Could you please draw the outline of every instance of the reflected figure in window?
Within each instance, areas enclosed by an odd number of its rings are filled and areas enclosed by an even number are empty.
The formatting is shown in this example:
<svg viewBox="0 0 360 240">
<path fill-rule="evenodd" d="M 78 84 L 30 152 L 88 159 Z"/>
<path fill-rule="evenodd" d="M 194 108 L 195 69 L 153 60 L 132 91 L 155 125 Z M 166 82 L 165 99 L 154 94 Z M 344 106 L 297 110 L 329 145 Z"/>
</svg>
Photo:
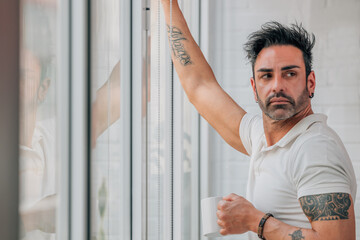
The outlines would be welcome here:
<svg viewBox="0 0 360 240">
<path fill-rule="evenodd" d="M 31 1 L 24 1 L 22 4 L 22 45 L 20 61 L 20 68 L 21 72 L 20 79 L 20 133 L 19 137 L 20 145 L 20 167 L 19 171 L 20 183 L 20 214 L 22 226 L 21 239 L 32 240 L 55 239 L 56 197 L 56 190 L 57 186 L 56 179 L 57 174 L 56 143 L 55 101 L 54 88 L 50 95 L 51 85 L 55 85 L 55 34 L 56 29 L 54 25 L 56 20 L 52 17 L 55 11 L 54 5 L 36 3 Z"/>
<path fill-rule="evenodd" d="M 38 107 L 44 100 L 50 85 L 50 78 L 41 78 L 42 67 L 38 58 L 29 50 L 25 50 L 22 54 L 22 74 L 20 84 L 21 110 L 20 127 L 20 211 L 26 233 L 38 229 L 44 232 L 54 232 L 54 226 L 53 222 L 55 218 L 55 206 L 56 180 L 55 129 L 55 122 L 53 117 L 37 120 Z"/>
<path fill-rule="evenodd" d="M 31 1 L 23 1 L 21 61 L 20 98 L 20 163 L 19 175 L 20 179 L 20 217 L 22 228 L 21 239 L 32 240 L 48 240 L 56 239 L 56 217 L 58 185 L 57 181 L 60 165 L 56 156 L 56 132 L 64 129 L 57 129 L 56 116 L 55 86 L 56 80 L 56 50 L 55 5 L 49 3 L 55 1 L 45 1 L 40 3 Z M 110 124 L 114 122 L 120 117 L 120 61 L 114 67 L 108 80 L 96 93 L 96 99 L 93 104 L 92 113 L 94 115 L 92 123 L 92 142 L 94 147 L 97 138 L 109 125 L 107 108 L 112 109 Z"/>
<path fill-rule="evenodd" d="M 39 106 L 45 99 L 50 85 L 50 79 L 42 76 L 42 67 L 40 61 L 32 52 L 25 50 L 22 54 L 22 76 L 20 88 L 22 105 L 21 119 L 20 149 L 21 166 L 20 170 L 21 188 L 21 205 L 20 209 L 24 230 L 28 233 L 26 239 L 41 239 L 40 236 L 47 237 L 55 233 L 56 217 L 56 171 L 55 138 L 55 118 L 53 117 L 43 120 L 37 120 L 37 114 Z M 97 91 L 95 100 L 92 107 L 92 147 L 95 147 L 97 138 L 113 123 L 120 117 L 120 62 L 118 62 L 113 69 L 109 78 L 101 88 Z M 108 121 L 108 108 L 112 111 L 110 122 Z M 112 91 L 108 91 L 109 83 Z"/>
<path fill-rule="evenodd" d="M 91 125 L 91 142 L 92 148 L 96 148 L 96 142 L 97 138 L 117 120 L 120 118 L 120 61 L 118 61 L 111 71 L 109 78 L 96 92 L 95 100 L 92 105 L 91 114 L 92 118 Z"/>
</svg>

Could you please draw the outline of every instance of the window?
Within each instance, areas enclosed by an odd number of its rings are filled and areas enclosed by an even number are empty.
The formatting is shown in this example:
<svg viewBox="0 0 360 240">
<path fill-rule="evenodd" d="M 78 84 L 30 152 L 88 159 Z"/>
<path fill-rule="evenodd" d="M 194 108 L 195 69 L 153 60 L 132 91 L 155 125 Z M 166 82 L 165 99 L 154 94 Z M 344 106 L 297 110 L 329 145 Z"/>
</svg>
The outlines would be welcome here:
<svg viewBox="0 0 360 240">
<path fill-rule="evenodd" d="M 199 234 L 199 174 L 198 136 L 199 120 L 198 115 L 187 99 L 181 87 L 177 76 L 171 62 L 167 34 L 167 30 L 162 10 L 161 1 L 151 0 L 150 35 L 147 42 L 150 47 L 148 61 L 148 66 L 150 70 L 147 88 L 148 99 L 147 108 L 147 199 L 147 223 L 148 239 L 199 239 Z M 195 16 L 190 18 L 192 11 L 198 8 L 197 1 L 181 1 L 180 5 L 188 18 L 190 26 L 194 29 L 198 27 Z"/>
<path fill-rule="evenodd" d="M 172 65 L 168 45 L 167 33 L 160 0 L 149 0 L 149 9 L 144 8 L 145 3 L 133 3 L 129 0 L 77 1 L 72 2 L 52 0 L 45 1 L 21 0 L 22 28 L 21 32 L 20 127 L 20 189 L 21 239 L 99 239 L 140 239 L 136 232 L 136 225 L 144 221 L 146 239 L 198 239 L 199 235 L 199 159 L 198 148 L 199 116 L 184 94 Z M 198 1 L 183 0 L 181 5 L 193 29 L 198 29 L 197 16 L 192 14 L 198 10 Z M 140 41 L 136 37 L 137 21 L 130 22 L 131 11 L 135 12 L 141 9 L 141 28 Z M 131 94 L 137 85 L 135 70 L 145 77 L 141 83 L 141 94 Z M 137 210 L 145 201 L 145 218 L 136 218 Z M 141 122 L 142 137 L 137 141 L 135 128 L 137 120 Z M 138 102 L 142 103 L 140 119 L 131 119 L 131 114 L 138 111 Z M 130 59 L 136 59 L 137 52 L 142 56 L 141 64 L 131 66 Z M 145 174 L 139 177 L 134 173 L 139 163 Z M 137 149 L 140 144 L 140 157 L 136 153 L 130 154 L 131 149 Z M 143 191 L 140 200 L 135 199 L 134 192 Z M 129 219 L 133 219 L 133 230 Z"/>
<path fill-rule="evenodd" d="M 20 66 L 21 70 L 20 79 L 20 151 L 20 167 L 19 171 L 20 185 L 20 213 L 21 239 L 55 239 L 59 193 L 59 187 L 62 183 L 58 183 L 59 169 L 59 159 L 57 153 L 57 122 L 56 117 L 57 107 L 56 103 L 57 49 L 57 19 L 58 9 L 56 0 L 43 2 L 39 1 L 25 1 L 21 2 L 21 37 Z"/>
<path fill-rule="evenodd" d="M 129 109 L 130 103 L 130 94 L 129 59 L 127 55 L 129 47 L 129 36 L 127 24 L 129 24 L 128 19 L 125 23 L 124 15 L 130 10 L 128 1 L 108 0 L 106 1 L 91 1 L 90 53 L 91 107 L 91 147 L 90 210 L 91 227 L 90 238 L 99 240 L 114 239 L 130 239 L 130 156 L 129 152 L 130 148 L 130 113 Z"/>
</svg>

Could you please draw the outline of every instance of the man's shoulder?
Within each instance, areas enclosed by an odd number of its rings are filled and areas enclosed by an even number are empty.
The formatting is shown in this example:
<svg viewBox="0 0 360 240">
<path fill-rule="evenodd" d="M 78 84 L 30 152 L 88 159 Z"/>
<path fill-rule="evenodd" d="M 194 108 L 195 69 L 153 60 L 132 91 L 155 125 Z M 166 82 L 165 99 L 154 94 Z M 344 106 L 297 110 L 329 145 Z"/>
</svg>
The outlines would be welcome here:
<svg viewBox="0 0 360 240">
<path fill-rule="evenodd" d="M 243 117 L 240 124 L 240 135 L 241 137 L 241 132 L 245 133 L 247 132 L 250 136 L 250 138 L 253 138 L 257 136 L 258 135 L 263 135 L 264 131 L 263 124 L 263 120 L 261 116 L 257 114 L 250 113 L 246 113 Z"/>
<path fill-rule="evenodd" d="M 313 153 L 322 154 L 326 154 L 333 153 L 336 155 L 342 156 L 347 155 L 346 150 L 342 141 L 336 132 L 330 127 L 326 123 L 318 122 L 311 125 L 308 129 L 298 136 L 293 145 L 293 150 L 296 156 L 303 153 L 308 154 L 315 154 Z"/>
<path fill-rule="evenodd" d="M 326 144 L 324 145 L 333 144 L 337 144 L 340 142 L 342 142 L 340 138 L 336 132 L 324 122 L 316 122 L 312 124 L 301 134 L 300 134 L 296 140 L 297 144 L 304 145 L 315 145 L 322 144 L 320 145 Z"/>
</svg>

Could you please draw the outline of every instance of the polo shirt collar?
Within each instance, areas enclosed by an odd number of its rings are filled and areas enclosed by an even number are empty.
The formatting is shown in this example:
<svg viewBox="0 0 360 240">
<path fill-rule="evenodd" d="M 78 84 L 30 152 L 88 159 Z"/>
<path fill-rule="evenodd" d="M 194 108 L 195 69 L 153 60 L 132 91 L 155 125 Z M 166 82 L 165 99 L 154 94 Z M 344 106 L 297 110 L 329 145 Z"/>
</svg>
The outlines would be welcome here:
<svg viewBox="0 0 360 240">
<path fill-rule="evenodd" d="M 267 147 L 266 146 L 264 150 L 270 150 L 277 146 L 278 147 L 284 147 L 291 141 L 298 136 L 304 132 L 313 124 L 317 122 L 325 122 L 325 124 L 327 120 L 327 116 L 323 114 L 317 113 L 308 116 L 298 122 L 294 127 L 290 129 L 288 133 L 283 137 L 275 144 L 273 146 Z"/>
</svg>

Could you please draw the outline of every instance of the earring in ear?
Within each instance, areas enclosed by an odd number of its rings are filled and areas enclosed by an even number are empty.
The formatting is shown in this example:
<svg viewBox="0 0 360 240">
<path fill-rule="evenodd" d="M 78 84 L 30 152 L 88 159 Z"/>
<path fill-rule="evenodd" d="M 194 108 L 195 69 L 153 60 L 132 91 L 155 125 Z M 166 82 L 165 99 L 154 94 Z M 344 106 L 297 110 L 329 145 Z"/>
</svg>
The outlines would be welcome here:
<svg viewBox="0 0 360 240">
<path fill-rule="evenodd" d="M 314 93 L 310 93 L 312 94 L 308 97 L 310 98 L 313 98 L 314 97 Z"/>
</svg>

